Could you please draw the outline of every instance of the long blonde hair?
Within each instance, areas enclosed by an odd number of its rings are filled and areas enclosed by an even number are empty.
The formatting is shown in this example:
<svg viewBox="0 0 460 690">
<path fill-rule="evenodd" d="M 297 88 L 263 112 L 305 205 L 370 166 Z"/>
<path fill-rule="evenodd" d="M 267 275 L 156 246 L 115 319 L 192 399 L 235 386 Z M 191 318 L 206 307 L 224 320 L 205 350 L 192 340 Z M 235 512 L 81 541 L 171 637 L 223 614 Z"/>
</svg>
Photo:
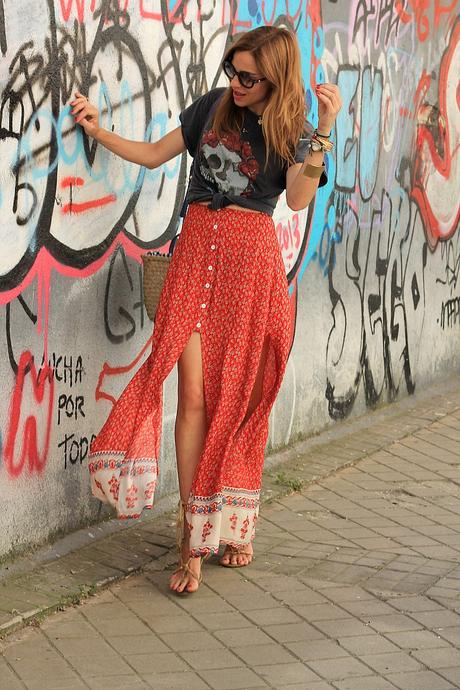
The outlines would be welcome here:
<svg viewBox="0 0 460 690">
<path fill-rule="evenodd" d="M 271 149 L 282 159 L 293 164 L 295 148 L 301 135 L 311 128 L 306 121 L 305 91 L 301 71 L 300 49 L 295 34 L 283 27 L 263 26 L 241 34 L 225 53 L 224 60 L 232 60 L 235 51 L 247 51 L 252 54 L 261 73 L 269 81 L 271 89 L 268 95 L 268 101 L 263 114 L 262 127 L 266 145 L 266 166 Z M 213 119 L 213 129 L 219 139 L 225 133 L 241 129 L 243 120 L 243 110 L 234 104 L 230 86 L 220 100 Z"/>
</svg>

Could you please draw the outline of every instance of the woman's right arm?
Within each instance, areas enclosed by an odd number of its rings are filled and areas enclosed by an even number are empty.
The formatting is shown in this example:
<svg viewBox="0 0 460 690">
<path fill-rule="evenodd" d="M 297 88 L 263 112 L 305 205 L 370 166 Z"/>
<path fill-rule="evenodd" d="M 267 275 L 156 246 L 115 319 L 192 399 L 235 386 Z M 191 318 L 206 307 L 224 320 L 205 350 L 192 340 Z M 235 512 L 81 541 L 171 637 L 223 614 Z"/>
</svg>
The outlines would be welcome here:
<svg viewBox="0 0 460 690">
<path fill-rule="evenodd" d="M 128 140 L 106 129 L 100 128 L 94 138 L 106 148 L 126 160 L 133 162 L 151 169 L 158 167 L 178 155 L 186 151 L 186 147 L 182 135 L 181 127 L 177 127 L 156 142 L 144 142 Z"/>
<path fill-rule="evenodd" d="M 144 142 L 128 140 L 108 130 L 99 127 L 98 110 L 80 93 L 76 91 L 76 98 L 71 103 L 73 109 L 70 113 L 74 115 L 75 122 L 81 125 L 87 134 L 95 139 L 106 148 L 126 160 L 151 169 L 158 167 L 169 160 L 186 151 L 186 146 L 182 134 L 182 130 L 180 126 L 170 132 L 156 142 Z"/>
</svg>

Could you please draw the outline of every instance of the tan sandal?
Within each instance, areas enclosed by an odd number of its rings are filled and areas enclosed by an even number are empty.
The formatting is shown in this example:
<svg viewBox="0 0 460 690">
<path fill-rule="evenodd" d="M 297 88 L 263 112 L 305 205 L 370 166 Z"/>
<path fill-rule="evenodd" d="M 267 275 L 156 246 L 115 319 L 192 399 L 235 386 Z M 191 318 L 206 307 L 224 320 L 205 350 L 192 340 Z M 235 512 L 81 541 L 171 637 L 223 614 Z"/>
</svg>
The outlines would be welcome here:
<svg viewBox="0 0 460 690">
<path fill-rule="evenodd" d="M 237 568 L 241 567 L 245 567 L 251 564 L 254 559 L 254 554 L 244 550 L 245 549 L 235 547 L 231 545 L 227 544 L 222 558 L 227 554 L 231 557 L 228 563 L 223 563 L 219 560 L 219 564 L 223 567 Z M 240 563 L 232 564 L 231 561 L 232 555 L 240 554 L 245 555 L 249 557 L 247 563 Z"/>
<path fill-rule="evenodd" d="M 203 578 L 201 572 L 198 577 L 190 568 L 189 565 L 193 557 L 190 557 L 186 562 L 181 560 L 179 567 L 173 571 L 173 575 L 182 571 L 184 572 L 184 576 L 190 576 L 198 582 L 198 586 L 201 584 Z M 172 590 L 178 595 L 192 594 L 198 590 L 198 587 L 196 589 L 192 590 L 187 589 L 187 585 L 182 591 Z M 201 565 L 203 561 L 203 557 L 201 557 Z"/>
<path fill-rule="evenodd" d="M 187 503 L 179 500 L 178 509 L 178 515 L 176 525 L 176 541 L 179 554 L 179 566 L 173 571 L 172 575 L 183 571 L 183 577 L 190 576 L 198 582 L 198 586 L 202 583 L 202 574 L 201 571 L 198 577 L 190 568 L 190 563 L 194 557 L 190 556 L 187 561 L 182 561 L 182 546 L 185 536 L 186 513 Z M 176 594 L 181 595 L 191 594 L 197 591 L 198 587 L 194 590 L 188 590 L 187 586 L 181 591 L 173 590 Z M 200 557 L 202 566 L 204 557 Z"/>
</svg>

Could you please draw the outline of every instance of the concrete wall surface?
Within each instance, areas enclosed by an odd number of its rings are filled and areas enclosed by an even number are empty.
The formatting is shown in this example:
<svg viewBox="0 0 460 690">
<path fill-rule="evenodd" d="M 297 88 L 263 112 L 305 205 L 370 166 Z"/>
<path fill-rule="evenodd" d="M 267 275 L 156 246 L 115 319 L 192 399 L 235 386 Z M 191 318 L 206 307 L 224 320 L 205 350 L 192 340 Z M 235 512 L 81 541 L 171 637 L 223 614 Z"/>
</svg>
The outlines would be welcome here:
<svg viewBox="0 0 460 690">
<path fill-rule="evenodd" d="M 299 36 L 311 123 L 317 120 L 316 84 L 325 81 L 339 83 L 344 103 L 333 136 L 335 151 L 328 161 L 328 181 L 307 211 L 292 213 L 282 198 L 274 217 L 289 282 L 296 335 L 282 388 L 271 414 L 268 451 L 421 388 L 460 371 L 460 38 L 459 3 L 454 0 L 384 2 L 380 0 L 221 0 L 0 0 L 0 381 L 0 556 L 8 556 L 108 515 L 90 494 L 87 466 L 88 445 L 148 350 L 152 328 L 142 307 L 141 256 L 147 249 L 166 250 L 177 229 L 189 162 L 185 155 L 156 170 L 143 170 L 116 157 L 84 137 L 69 115 L 71 96 L 77 88 L 108 110 L 102 124 L 131 139 L 156 139 L 178 125 L 178 112 L 211 87 L 227 83 L 218 66 L 225 47 L 235 34 L 266 23 L 293 27 Z M 165 382 L 159 496 L 176 489 L 174 434 L 177 368 Z"/>
</svg>

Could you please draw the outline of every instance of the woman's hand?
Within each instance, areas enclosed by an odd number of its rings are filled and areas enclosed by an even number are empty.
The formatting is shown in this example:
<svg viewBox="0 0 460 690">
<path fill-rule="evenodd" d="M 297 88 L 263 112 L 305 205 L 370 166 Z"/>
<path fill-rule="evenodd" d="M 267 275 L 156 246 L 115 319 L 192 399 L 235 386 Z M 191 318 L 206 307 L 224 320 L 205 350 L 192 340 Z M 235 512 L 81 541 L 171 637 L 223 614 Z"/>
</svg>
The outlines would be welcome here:
<svg viewBox="0 0 460 690">
<path fill-rule="evenodd" d="M 316 93 L 318 100 L 318 132 L 322 134 L 328 135 L 334 125 L 338 113 L 342 106 L 342 102 L 339 87 L 335 84 L 325 83 L 316 86 Z"/>
<path fill-rule="evenodd" d="M 74 116 L 74 121 L 83 127 L 87 135 L 96 138 L 99 130 L 99 111 L 88 100 L 84 95 L 77 91 L 75 93 L 75 100 L 69 103 L 73 108 L 70 113 Z"/>
</svg>

